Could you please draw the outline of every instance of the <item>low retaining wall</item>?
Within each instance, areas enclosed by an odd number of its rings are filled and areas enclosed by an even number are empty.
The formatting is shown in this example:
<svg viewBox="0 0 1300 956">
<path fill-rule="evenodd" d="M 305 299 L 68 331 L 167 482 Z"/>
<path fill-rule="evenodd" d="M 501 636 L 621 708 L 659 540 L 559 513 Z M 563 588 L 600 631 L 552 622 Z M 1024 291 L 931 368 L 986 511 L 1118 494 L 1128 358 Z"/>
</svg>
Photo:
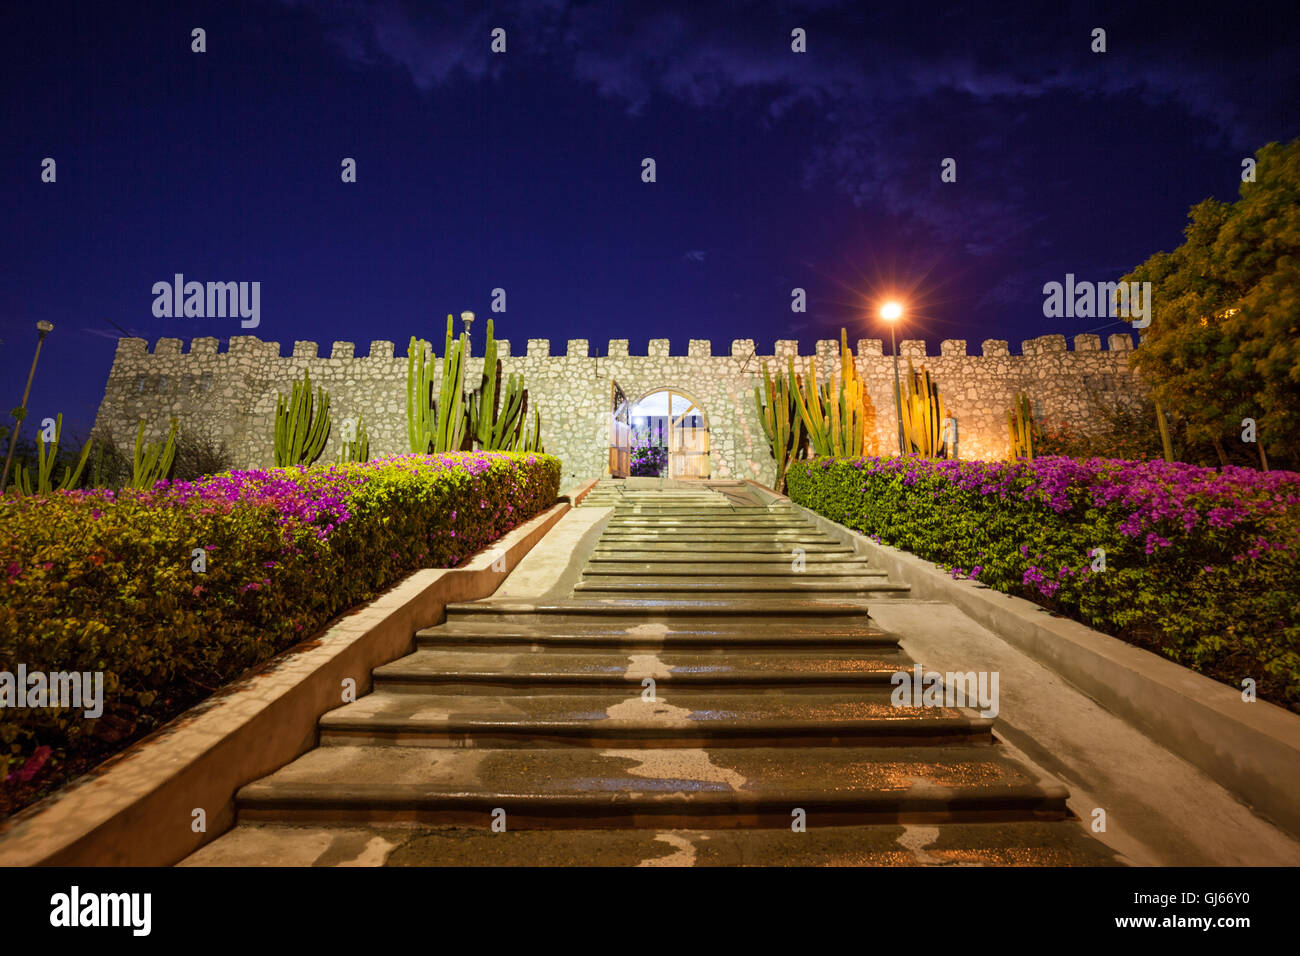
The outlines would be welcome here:
<svg viewBox="0 0 1300 956">
<path fill-rule="evenodd" d="M 956 580 L 932 563 L 907 552 L 884 545 L 798 505 L 793 506 L 888 572 L 891 578 L 911 586 L 913 597 L 948 602 L 1004 640 L 1046 666 L 1162 746 L 1196 766 L 1278 826 L 1300 838 L 1300 716 L 1265 701 L 1244 702 L 1240 691 L 1074 621 L 1056 616 L 1028 600 L 1008 595 L 969 580 Z M 765 501 L 790 501 L 764 486 L 750 482 Z"/>
<path fill-rule="evenodd" d="M 486 598 L 553 525 L 594 486 L 594 480 L 571 490 L 559 503 L 497 540 L 459 568 L 418 570 L 365 607 L 350 612 L 314 639 L 286 651 L 238 684 L 223 689 L 84 777 L 0 825 L 0 866 L 47 865 L 157 866 L 174 864 L 230 828 L 234 822 L 234 795 L 240 787 L 280 768 L 316 745 L 318 718 L 343 703 L 344 680 L 354 680 L 357 698 L 370 689 L 372 669 L 409 653 L 416 630 L 438 624 L 448 603 Z M 206 829 L 197 832 L 196 810 L 204 811 Z"/>
</svg>

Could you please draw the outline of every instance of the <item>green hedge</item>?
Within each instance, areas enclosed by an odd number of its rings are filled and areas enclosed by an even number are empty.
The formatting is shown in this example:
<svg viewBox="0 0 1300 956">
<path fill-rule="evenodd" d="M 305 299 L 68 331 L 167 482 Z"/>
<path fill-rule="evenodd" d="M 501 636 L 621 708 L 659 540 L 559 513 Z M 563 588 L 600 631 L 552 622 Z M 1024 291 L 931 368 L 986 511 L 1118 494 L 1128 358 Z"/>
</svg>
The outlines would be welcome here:
<svg viewBox="0 0 1300 956">
<path fill-rule="evenodd" d="M 938 563 L 956 578 L 971 578 L 998 590 L 1019 596 L 1237 687 L 1251 677 L 1260 697 L 1300 711 L 1300 474 L 1097 459 L 1044 458 L 1032 462 L 978 462 L 867 458 L 856 460 L 821 459 L 797 462 L 787 475 L 788 492 L 793 501 L 882 542 Z M 1102 572 L 1095 549 L 1105 550 L 1105 568 Z"/>
<path fill-rule="evenodd" d="M 506 532 L 554 504 L 559 491 L 560 461 L 545 454 L 477 453 L 407 456 L 358 464 L 232 472 L 193 482 L 160 482 L 150 491 L 78 491 L 0 500 L 0 670 L 15 673 L 20 662 L 31 672 L 103 671 L 105 684 L 104 715 L 94 721 L 75 711 L 50 709 L 0 710 L 0 812 L 9 812 L 166 721 L 245 671 L 317 631 L 336 614 L 371 599 L 417 569 L 455 566 Z M 196 547 L 204 550 L 206 572 L 194 571 Z"/>
</svg>

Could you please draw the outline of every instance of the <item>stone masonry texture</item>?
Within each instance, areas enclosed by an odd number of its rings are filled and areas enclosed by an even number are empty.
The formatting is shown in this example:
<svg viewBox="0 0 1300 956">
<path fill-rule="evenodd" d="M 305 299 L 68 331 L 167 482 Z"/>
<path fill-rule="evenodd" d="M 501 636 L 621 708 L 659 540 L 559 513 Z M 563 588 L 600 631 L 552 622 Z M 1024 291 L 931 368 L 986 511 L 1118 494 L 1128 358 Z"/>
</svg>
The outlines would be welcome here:
<svg viewBox="0 0 1300 956">
<path fill-rule="evenodd" d="M 185 352 L 181 338 L 160 338 L 150 353 L 143 338 L 120 339 L 94 429 L 130 451 L 140 419 L 146 420 L 146 438 L 162 439 L 173 415 L 186 427 L 224 440 L 236 468 L 272 466 L 275 403 L 305 371 L 330 393 L 333 427 L 321 462 L 338 461 L 344 419 L 362 417 L 369 433 L 371 458 L 408 452 L 406 405 L 407 359 L 389 341 L 372 341 L 365 356 L 350 342 L 333 342 L 328 351 L 307 340 L 293 343 L 291 354 L 283 356 L 281 344 L 235 335 L 222 353 L 215 338 L 194 338 Z M 544 449 L 561 458 L 566 479 L 584 479 L 606 475 L 611 427 L 611 383 L 617 382 L 631 402 L 670 387 L 697 402 L 710 430 L 711 477 L 774 481 L 775 467 L 755 411 L 754 387 L 761 383 L 764 364 L 774 371 L 794 355 L 796 372 L 806 377 L 815 356 L 819 380 L 839 369 L 839 342 L 818 341 L 814 356 L 798 355 L 798 342 L 777 341 L 772 352 L 757 355 L 754 340 L 736 340 L 727 354 L 713 354 L 709 340 L 690 340 L 687 355 L 671 355 L 667 339 L 650 340 L 646 355 L 631 354 L 627 339 L 611 340 L 604 355 L 592 354 L 587 340 L 571 340 L 555 350 L 547 339 L 530 339 L 524 354 L 512 354 L 507 341 L 498 340 L 504 373 L 523 373 L 531 407 L 542 411 Z M 1040 420 L 1062 421 L 1086 429 L 1095 421 L 1095 401 L 1129 401 L 1142 386 L 1129 367 L 1131 336 L 1111 335 L 1106 350 L 1097 335 L 1078 335 L 1070 351 L 1062 334 L 1023 341 L 1020 355 L 1011 355 L 1006 341 L 986 340 L 974 356 L 962 340 L 944 340 L 939 355 L 927 355 L 924 341 L 900 341 L 900 373 L 905 377 L 908 361 L 929 371 L 957 425 L 957 456 L 964 459 L 1003 459 L 1010 447 L 1005 417 L 1017 391 L 1026 391 Z M 875 408 L 873 453 L 892 454 L 897 445 L 892 356 L 884 354 L 880 340 L 858 340 L 854 360 Z M 482 373 L 482 358 L 470 360 L 466 381 L 476 385 Z"/>
</svg>

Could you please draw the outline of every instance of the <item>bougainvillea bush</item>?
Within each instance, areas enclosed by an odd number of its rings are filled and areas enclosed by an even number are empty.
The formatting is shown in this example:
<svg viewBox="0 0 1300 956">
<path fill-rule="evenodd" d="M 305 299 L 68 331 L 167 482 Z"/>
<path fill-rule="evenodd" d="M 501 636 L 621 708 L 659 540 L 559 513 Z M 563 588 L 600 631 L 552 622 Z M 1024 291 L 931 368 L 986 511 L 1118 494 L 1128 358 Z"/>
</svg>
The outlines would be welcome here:
<svg viewBox="0 0 1300 956">
<path fill-rule="evenodd" d="M 1238 687 L 1251 677 L 1260 697 L 1300 711 L 1300 473 L 1228 467 L 1220 470 L 1175 463 L 1053 457 L 1007 462 L 933 461 L 911 458 L 819 459 L 794 463 L 787 477 L 790 497 L 796 502 L 885 543 L 941 564 L 952 573 L 1025 598 Z"/>
<path fill-rule="evenodd" d="M 477 453 L 402 456 L 356 464 L 230 472 L 193 482 L 161 481 L 148 491 L 75 491 L 0 500 L 0 670 L 104 672 L 104 716 L 92 721 L 69 709 L 0 709 L 0 813 L 10 811 L 169 719 L 246 670 L 310 635 L 338 613 L 370 599 L 417 569 L 452 567 L 556 501 L 560 478 L 560 460 L 543 454 Z"/>
</svg>

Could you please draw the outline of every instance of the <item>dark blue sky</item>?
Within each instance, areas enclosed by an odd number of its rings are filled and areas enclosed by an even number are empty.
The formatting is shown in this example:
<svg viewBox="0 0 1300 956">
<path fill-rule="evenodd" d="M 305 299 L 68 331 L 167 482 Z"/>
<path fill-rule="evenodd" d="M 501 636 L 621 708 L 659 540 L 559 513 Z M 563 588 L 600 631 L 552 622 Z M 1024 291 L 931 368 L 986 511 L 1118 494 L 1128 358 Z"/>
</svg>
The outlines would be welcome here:
<svg viewBox="0 0 1300 956">
<path fill-rule="evenodd" d="M 1265 142 L 1300 136 L 1300 30 L 1292 5 L 1001 4 L 725 3 L 437 3 L 265 2 L 7 3 L 0 15 L 0 161 L 5 201 L 0 276 L 0 412 L 19 404 L 40 318 L 53 321 L 29 407 L 37 419 L 61 410 L 72 429 L 90 427 L 121 328 L 145 338 L 244 335 L 236 319 L 154 318 L 152 284 L 181 271 L 189 280 L 262 282 L 260 338 L 277 342 L 393 339 L 402 355 L 411 333 L 438 340 L 447 312 L 488 314 L 492 288 L 506 289 L 508 307 L 496 330 L 521 350 L 526 338 L 629 339 L 639 353 L 649 338 L 670 337 L 675 353 L 697 336 L 725 351 L 734 337 L 755 337 L 764 352 L 779 338 L 885 337 L 872 303 L 896 290 L 909 301 L 903 337 L 1012 340 L 1053 332 L 1120 331 L 1122 323 L 1042 317 L 1042 284 L 1065 276 L 1111 280 L 1158 250 L 1178 245 L 1188 207 L 1205 196 L 1235 197 L 1243 159 Z M 808 290 L 807 314 L 790 313 L 790 289 Z M 1089 52 L 1092 27 L 1106 28 L 1108 53 Z M 340 182 L 342 158 L 358 160 L 358 183 Z M 491 29 L 507 30 L 507 53 L 489 53 Z M 957 159 L 957 183 L 940 183 L 942 158 Z M 790 52 L 793 28 L 807 30 L 808 53 Z M 193 27 L 207 30 L 207 53 L 190 52 Z M 57 183 L 39 181 L 44 157 L 57 160 Z M 658 182 L 641 182 L 642 158 L 656 159 Z"/>
</svg>

